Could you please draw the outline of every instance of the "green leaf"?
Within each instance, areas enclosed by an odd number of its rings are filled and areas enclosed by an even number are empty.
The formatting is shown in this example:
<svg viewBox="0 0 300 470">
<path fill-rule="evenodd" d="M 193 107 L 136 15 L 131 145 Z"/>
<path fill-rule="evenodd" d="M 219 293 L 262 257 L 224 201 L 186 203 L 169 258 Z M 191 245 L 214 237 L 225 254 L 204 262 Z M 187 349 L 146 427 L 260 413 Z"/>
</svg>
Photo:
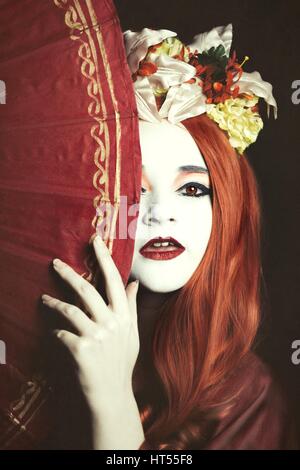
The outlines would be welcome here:
<svg viewBox="0 0 300 470">
<path fill-rule="evenodd" d="M 219 45 L 217 48 L 213 47 L 211 47 L 208 51 L 204 51 L 203 53 L 198 54 L 198 58 L 199 62 L 203 65 L 211 64 L 215 64 L 217 68 L 221 68 L 225 70 L 226 66 L 228 62 L 228 59 L 226 55 L 225 49 L 223 45 Z"/>
</svg>

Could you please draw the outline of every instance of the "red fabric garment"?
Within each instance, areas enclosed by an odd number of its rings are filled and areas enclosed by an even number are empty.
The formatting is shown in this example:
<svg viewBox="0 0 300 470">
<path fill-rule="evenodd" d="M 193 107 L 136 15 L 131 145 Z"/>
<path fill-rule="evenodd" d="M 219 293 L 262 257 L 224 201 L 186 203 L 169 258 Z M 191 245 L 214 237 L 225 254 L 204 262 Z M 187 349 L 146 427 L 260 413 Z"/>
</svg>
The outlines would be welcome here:
<svg viewBox="0 0 300 470">
<path fill-rule="evenodd" d="M 295 428 L 289 410 L 285 394 L 279 385 L 273 378 L 268 366 L 261 361 L 255 353 L 248 353 L 237 369 L 225 380 L 218 394 L 218 400 L 236 395 L 226 416 L 219 420 L 205 444 L 192 445 L 189 450 L 292 450 L 298 449 Z M 146 440 L 141 446 L 139 450 L 157 450 L 155 446 Z"/>
<path fill-rule="evenodd" d="M 6 365 L 0 365 L 0 449 L 37 448 L 52 429 L 51 419 L 56 409 L 48 404 L 52 393 L 45 375 L 42 346 L 46 344 L 40 301 L 41 294 L 46 293 L 70 302 L 73 295 L 53 271 L 51 264 L 53 258 L 58 257 L 70 264 L 77 272 L 95 284 L 99 281 L 93 251 L 89 242 L 101 222 L 101 202 L 107 202 L 106 208 L 119 211 L 106 227 L 105 237 L 124 282 L 127 282 L 133 254 L 134 238 L 114 238 L 114 229 L 118 233 L 122 211 L 134 234 L 137 214 L 127 214 L 127 204 L 139 203 L 141 176 L 141 158 L 138 134 L 138 119 L 130 72 L 127 63 L 122 33 L 115 8 L 111 0 L 0 0 L 0 78 L 6 84 L 6 104 L 0 106 L 0 338 L 6 345 Z M 127 196 L 124 207 L 120 195 Z M 50 361 L 50 366 L 56 362 L 54 356 Z"/>
<path fill-rule="evenodd" d="M 290 416 L 286 397 L 280 386 L 273 378 L 269 368 L 254 354 L 250 353 L 235 373 L 230 377 L 226 386 L 226 393 L 228 388 L 233 392 L 241 388 L 233 407 L 229 413 L 219 424 L 213 437 L 205 449 L 242 450 L 279 450 L 283 450 L 296 448 L 293 424 Z"/>
</svg>

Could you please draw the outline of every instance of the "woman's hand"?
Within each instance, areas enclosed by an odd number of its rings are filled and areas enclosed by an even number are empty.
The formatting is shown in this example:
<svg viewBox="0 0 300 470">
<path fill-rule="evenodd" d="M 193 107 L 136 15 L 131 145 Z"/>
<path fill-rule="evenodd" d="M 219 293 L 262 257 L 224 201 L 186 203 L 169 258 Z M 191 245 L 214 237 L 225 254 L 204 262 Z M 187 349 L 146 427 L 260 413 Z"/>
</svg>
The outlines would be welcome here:
<svg viewBox="0 0 300 470">
<path fill-rule="evenodd" d="M 112 259 L 107 247 L 100 237 L 96 236 L 93 243 L 97 259 L 104 273 L 106 285 L 106 293 L 109 302 L 108 306 L 96 289 L 69 266 L 61 261 L 53 262 L 54 267 L 58 274 L 78 293 L 91 316 L 91 320 L 79 307 L 61 301 L 55 298 L 43 295 L 43 303 L 61 313 L 78 331 L 78 335 L 65 330 L 55 330 L 58 338 L 68 349 L 78 365 L 78 378 L 90 409 L 99 412 L 107 413 L 133 397 L 132 386 L 132 375 L 139 351 L 139 338 L 137 320 L 136 296 L 138 288 L 138 282 L 132 282 L 125 289 L 119 272 Z"/>
</svg>

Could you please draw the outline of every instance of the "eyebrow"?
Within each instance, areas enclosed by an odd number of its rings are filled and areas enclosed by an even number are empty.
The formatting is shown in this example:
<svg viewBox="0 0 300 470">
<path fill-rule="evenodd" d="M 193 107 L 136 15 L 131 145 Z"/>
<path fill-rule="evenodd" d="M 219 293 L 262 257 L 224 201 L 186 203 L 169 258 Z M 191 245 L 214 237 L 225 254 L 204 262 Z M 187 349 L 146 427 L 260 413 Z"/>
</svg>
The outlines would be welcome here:
<svg viewBox="0 0 300 470">
<path fill-rule="evenodd" d="M 190 165 L 185 165 L 187 166 L 182 166 L 178 168 L 179 173 L 180 172 L 189 173 L 191 172 L 196 173 L 208 173 L 208 170 L 205 168 L 200 166 Z"/>
<path fill-rule="evenodd" d="M 178 173 L 179 172 L 188 173 L 192 172 L 195 173 L 204 173 L 208 174 L 208 169 L 200 166 L 190 165 L 184 165 L 186 166 L 181 166 L 177 168 Z M 145 167 L 146 166 L 142 165 L 142 169 L 145 169 Z"/>
</svg>

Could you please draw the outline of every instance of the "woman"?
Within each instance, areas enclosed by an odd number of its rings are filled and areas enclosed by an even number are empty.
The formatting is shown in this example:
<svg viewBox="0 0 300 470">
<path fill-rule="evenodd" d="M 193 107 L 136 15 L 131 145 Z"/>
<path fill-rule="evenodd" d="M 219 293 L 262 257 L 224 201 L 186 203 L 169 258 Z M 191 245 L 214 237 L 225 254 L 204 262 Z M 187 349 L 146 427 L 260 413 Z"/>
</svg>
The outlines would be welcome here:
<svg viewBox="0 0 300 470">
<path fill-rule="evenodd" d="M 93 449 L 278 449 L 291 447 L 289 422 L 283 399 L 268 370 L 252 351 L 259 322 L 259 206 L 255 178 L 243 152 L 256 139 L 262 125 L 257 106 L 259 96 L 276 109 L 270 85 L 262 81 L 258 73 L 245 74 L 234 56 L 229 56 L 233 28 L 229 25 L 195 37 L 195 45 L 185 46 L 168 30 L 153 31 L 146 28 L 139 33 L 125 32 L 125 40 L 129 64 L 134 82 L 140 120 L 140 138 L 143 168 L 142 189 L 130 282 L 126 289 L 101 236 L 94 239 L 95 253 L 106 282 L 107 304 L 96 289 L 65 263 L 53 264 L 58 273 L 79 295 L 90 317 L 79 308 L 49 297 L 43 301 L 67 318 L 76 331 L 57 330 L 58 337 L 68 348 L 77 364 L 78 376 L 92 419 Z"/>
</svg>

